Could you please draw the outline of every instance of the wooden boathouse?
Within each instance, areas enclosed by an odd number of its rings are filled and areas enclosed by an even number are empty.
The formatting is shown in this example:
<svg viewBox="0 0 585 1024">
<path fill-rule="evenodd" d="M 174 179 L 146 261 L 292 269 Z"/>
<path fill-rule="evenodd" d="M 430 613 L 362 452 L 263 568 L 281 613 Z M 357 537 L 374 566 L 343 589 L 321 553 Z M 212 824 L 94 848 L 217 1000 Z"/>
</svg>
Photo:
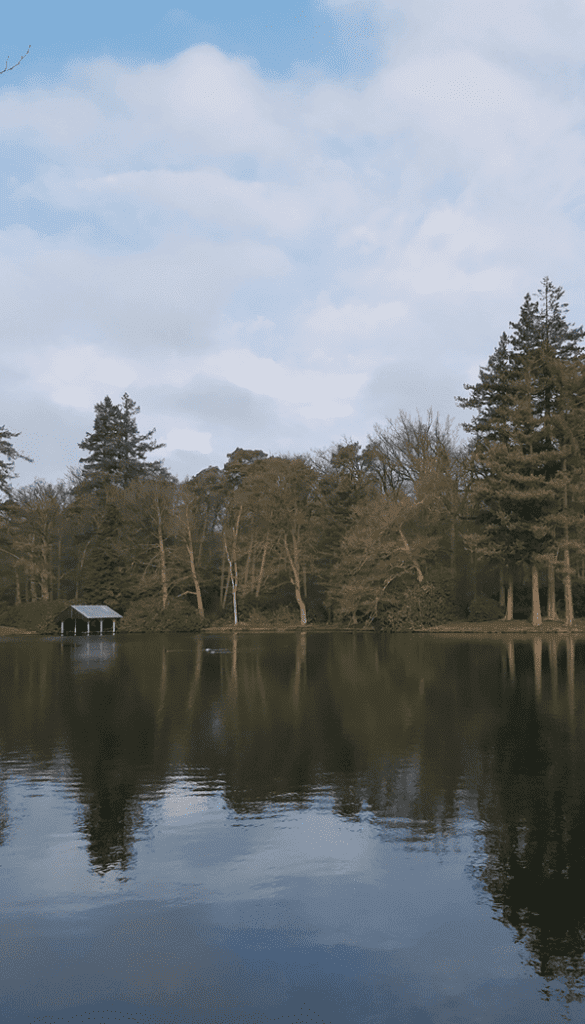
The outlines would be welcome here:
<svg viewBox="0 0 585 1024">
<path fill-rule="evenodd" d="M 77 604 L 68 606 L 65 610 L 57 615 L 55 620 L 61 624 L 61 635 L 84 635 L 97 634 L 101 635 L 105 632 L 110 632 L 115 635 L 116 620 L 121 619 L 122 615 L 106 605 L 93 605 Z"/>
</svg>

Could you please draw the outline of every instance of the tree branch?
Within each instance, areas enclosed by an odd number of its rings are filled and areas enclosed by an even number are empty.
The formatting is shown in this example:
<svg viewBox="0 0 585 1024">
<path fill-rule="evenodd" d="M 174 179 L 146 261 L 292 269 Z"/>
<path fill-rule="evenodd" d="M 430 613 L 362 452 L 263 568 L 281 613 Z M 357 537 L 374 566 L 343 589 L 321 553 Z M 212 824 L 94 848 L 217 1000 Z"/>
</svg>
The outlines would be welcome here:
<svg viewBox="0 0 585 1024">
<path fill-rule="evenodd" d="M 7 72 L 5 71 L 10 71 L 16 68 L 23 60 L 28 54 L 31 48 L 30 44 L 25 54 L 21 56 L 19 60 L 15 64 L 10 67 L 8 65 L 9 57 L 6 58 L 5 68 L 0 70 L 0 74 Z"/>
</svg>

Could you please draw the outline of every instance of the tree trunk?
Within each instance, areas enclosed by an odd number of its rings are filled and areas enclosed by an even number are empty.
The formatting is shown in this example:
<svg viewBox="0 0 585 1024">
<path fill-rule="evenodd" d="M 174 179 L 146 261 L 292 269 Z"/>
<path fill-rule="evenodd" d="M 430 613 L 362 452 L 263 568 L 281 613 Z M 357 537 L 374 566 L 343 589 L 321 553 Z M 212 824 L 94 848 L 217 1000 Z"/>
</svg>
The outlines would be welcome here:
<svg viewBox="0 0 585 1024">
<path fill-rule="evenodd" d="M 44 538 L 41 544 L 41 558 L 39 578 L 40 578 L 41 599 L 48 602 L 50 598 L 49 587 L 50 568 L 49 565 L 49 550 L 48 543 Z"/>
<path fill-rule="evenodd" d="M 37 599 L 35 576 L 36 572 L 36 560 L 35 539 L 33 534 L 29 538 L 31 546 L 31 556 L 29 566 L 29 583 L 30 601 L 34 603 Z"/>
<path fill-rule="evenodd" d="M 547 565 L 547 618 L 553 620 L 558 619 L 556 608 L 556 554 L 551 555 Z"/>
<path fill-rule="evenodd" d="M 513 574 L 512 570 L 508 567 L 507 586 L 507 590 L 506 609 L 505 618 L 508 622 L 513 620 L 514 592 Z"/>
<path fill-rule="evenodd" d="M 162 517 L 159 503 L 157 498 L 156 510 L 157 514 L 157 528 L 161 582 L 162 606 L 164 612 L 168 601 L 168 586 L 166 560 L 162 527 Z"/>
<path fill-rule="evenodd" d="M 61 560 L 62 538 L 60 533 L 58 538 L 57 553 L 57 560 L 56 583 L 56 599 L 59 600 L 60 598 L 61 566 Z"/>
<path fill-rule="evenodd" d="M 285 533 L 283 536 L 284 546 L 291 570 L 291 582 L 294 586 L 295 594 L 300 613 L 301 625 L 306 625 L 307 621 L 306 608 L 302 595 L 300 574 L 298 562 L 298 550 L 294 535 L 292 539 L 294 558 L 291 555 Z"/>
<path fill-rule="evenodd" d="M 224 560 L 224 555 L 222 554 L 221 576 L 220 581 L 220 600 L 222 609 L 225 609 L 226 602 L 229 583 L 229 573 L 226 577 L 226 564 Z"/>
<path fill-rule="evenodd" d="M 255 589 L 256 568 L 258 549 L 258 544 L 254 540 L 250 569 L 250 579 L 249 586 L 246 587 L 246 593 L 253 593 Z"/>
<path fill-rule="evenodd" d="M 19 605 L 22 603 L 20 581 L 20 575 L 17 567 L 15 570 L 15 605 Z"/>
<path fill-rule="evenodd" d="M 199 554 L 198 556 L 199 564 L 201 564 L 202 560 L 203 545 L 206 533 L 205 526 L 204 524 L 201 534 L 199 546 Z"/>
<path fill-rule="evenodd" d="M 225 608 L 227 597 L 228 588 L 231 582 L 233 603 L 234 619 L 234 623 L 237 624 L 238 619 L 236 594 L 238 586 L 238 570 L 237 545 L 240 521 L 242 516 L 243 506 L 240 506 L 235 526 L 231 527 L 232 541 L 231 545 L 232 549 L 232 555 L 229 551 L 226 536 L 226 529 L 224 526 L 223 539 L 224 550 L 229 569 L 221 608 Z M 223 561 L 222 563 L 222 580 L 223 578 Z"/>
<path fill-rule="evenodd" d="M 403 532 L 402 528 L 399 528 L 398 531 L 402 541 L 405 550 L 408 554 L 416 571 L 418 582 L 423 584 L 424 580 L 422 571 L 418 562 L 413 555 L 409 544 Z"/>
<path fill-rule="evenodd" d="M 188 539 L 187 548 L 190 564 L 191 574 L 194 586 L 197 601 L 198 613 L 201 619 L 204 620 L 204 610 L 201 591 L 196 571 L 195 564 L 192 537 L 189 523 L 187 519 L 187 527 Z"/>
<path fill-rule="evenodd" d="M 261 585 L 264 571 L 267 551 L 269 543 L 269 537 L 267 536 L 264 546 L 260 568 L 256 587 L 255 592 L 255 597 L 258 598 L 260 594 Z"/>
<path fill-rule="evenodd" d="M 532 626 L 540 626 L 542 623 L 539 588 L 539 575 L 538 566 L 533 562 L 531 566 L 532 588 Z"/>
<path fill-rule="evenodd" d="M 565 483 L 563 491 L 563 510 L 565 514 L 564 537 L 564 570 L 563 574 L 565 613 L 565 624 L 570 627 L 573 625 L 574 617 L 572 586 L 569 544 L 569 528 L 567 519 L 568 503 L 568 498 L 566 478 L 566 461 L 564 461 L 563 468 L 565 475 Z"/>
<path fill-rule="evenodd" d="M 505 580 L 504 567 L 500 565 L 499 572 L 499 604 L 502 610 L 504 610 L 506 606 L 505 584 Z"/>
<path fill-rule="evenodd" d="M 232 562 L 227 548 L 227 544 L 224 537 L 224 543 L 226 556 L 229 568 L 229 577 L 231 581 L 233 603 L 234 625 L 238 625 L 237 596 L 237 589 L 238 585 L 237 572 L 237 561 Z"/>
<path fill-rule="evenodd" d="M 79 599 L 79 592 L 83 568 L 87 552 L 91 539 L 91 537 L 86 543 L 85 547 L 84 547 L 76 576 L 76 583 L 74 600 L 77 602 Z"/>
<path fill-rule="evenodd" d="M 244 570 L 243 584 L 243 594 L 245 597 L 248 592 L 248 581 L 254 548 L 255 548 L 255 542 L 254 531 L 252 535 L 248 549 Z"/>
<path fill-rule="evenodd" d="M 565 613 L 565 622 L 568 627 L 572 627 L 574 620 L 574 616 L 571 573 L 568 530 L 568 526 L 566 523 L 565 528 L 564 572 L 563 574 Z"/>
</svg>

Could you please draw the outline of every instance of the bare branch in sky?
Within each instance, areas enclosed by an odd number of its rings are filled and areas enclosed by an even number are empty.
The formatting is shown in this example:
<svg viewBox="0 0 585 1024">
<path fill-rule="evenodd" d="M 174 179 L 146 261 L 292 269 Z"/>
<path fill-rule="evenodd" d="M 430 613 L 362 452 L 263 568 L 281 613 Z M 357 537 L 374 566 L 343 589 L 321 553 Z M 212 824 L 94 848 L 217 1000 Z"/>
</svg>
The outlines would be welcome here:
<svg viewBox="0 0 585 1024">
<path fill-rule="evenodd" d="M 7 57 L 4 69 L 0 69 L 0 75 L 7 71 L 11 71 L 19 65 L 29 52 L 31 48 L 30 44 L 25 54 L 21 56 L 19 60 L 13 65 L 9 67 L 8 66 L 9 57 Z"/>
</svg>

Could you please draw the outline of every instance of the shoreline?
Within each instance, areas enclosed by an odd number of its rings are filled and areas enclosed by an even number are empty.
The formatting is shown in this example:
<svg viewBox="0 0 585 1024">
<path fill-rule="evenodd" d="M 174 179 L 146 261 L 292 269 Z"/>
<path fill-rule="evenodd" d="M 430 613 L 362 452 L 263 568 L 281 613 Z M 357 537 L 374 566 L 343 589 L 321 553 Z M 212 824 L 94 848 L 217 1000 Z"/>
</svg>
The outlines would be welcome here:
<svg viewBox="0 0 585 1024">
<path fill-rule="evenodd" d="M 440 634 L 479 636 L 486 635 L 515 635 L 519 634 L 540 635 L 585 635 L 585 619 L 576 619 L 571 627 L 567 627 L 563 620 L 553 620 L 543 619 L 541 626 L 532 626 L 529 620 L 497 620 L 473 623 L 465 620 L 443 623 L 432 626 L 422 626 L 404 630 L 377 630 L 372 626 L 355 626 L 309 623 L 305 625 L 289 625 L 277 626 L 269 624 L 262 626 L 250 626 L 246 623 L 231 625 L 206 626 L 196 632 L 188 635 L 209 634 L 258 633 L 336 632 L 357 633 L 382 633 L 390 635 L 425 634 Z M 0 637 L 27 635 L 36 636 L 51 635 L 11 626 L 0 625 Z M 138 634 L 134 634 L 120 630 L 119 635 L 153 635 L 158 631 L 148 631 Z"/>
<path fill-rule="evenodd" d="M 575 619 L 571 627 L 567 626 L 563 620 L 557 620 L 543 619 L 541 625 L 533 626 L 529 620 L 496 620 L 473 623 L 465 621 L 445 623 L 429 627 L 420 627 L 412 632 L 423 633 L 484 634 L 496 634 L 505 635 L 522 633 L 535 635 L 548 634 L 585 634 L 585 619 Z"/>
</svg>

